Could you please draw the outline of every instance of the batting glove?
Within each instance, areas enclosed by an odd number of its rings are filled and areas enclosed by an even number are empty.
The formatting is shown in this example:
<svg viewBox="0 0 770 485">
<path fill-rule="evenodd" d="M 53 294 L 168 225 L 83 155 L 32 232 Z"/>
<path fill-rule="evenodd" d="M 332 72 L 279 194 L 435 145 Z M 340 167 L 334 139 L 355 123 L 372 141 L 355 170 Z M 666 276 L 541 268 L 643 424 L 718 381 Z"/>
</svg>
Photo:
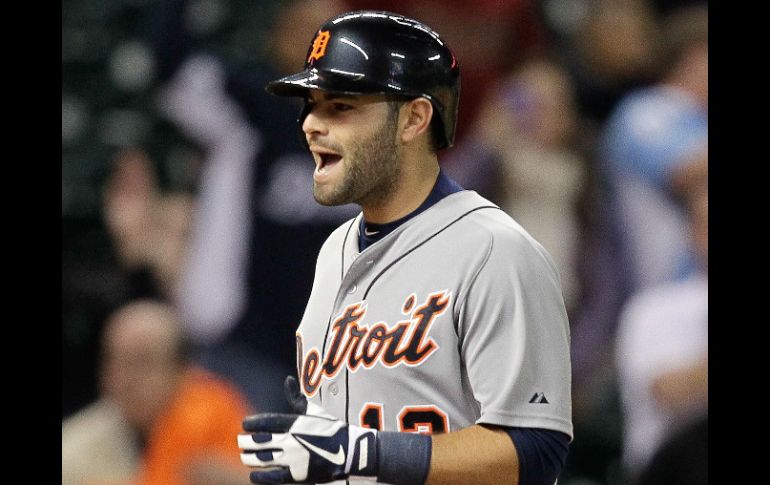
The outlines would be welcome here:
<svg viewBox="0 0 770 485">
<path fill-rule="evenodd" d="M 348 478 L 376 480 L 377 465 L 377 431 L 350 425 L 338 420 L 315 416 L 265 413 L 247 417 L 243 422 L 243 428 L 251 434 L 238 434 L 238 444 L 241 450 L 241 460 L 244 465 L 259 468 L 249 474 L 252 483 L 276 484 L 313 482 L 321 483 Z"/>
<path fill-rule="evenodd" d="M 307 400 L 300 390 L 296 379 L 290 376 L 285 381 L 284 389 L 288 400 L 296 414 L 284 414 L 266 413 L 247 417 L 243 422 L 244 433 L 237 435 L 242 464 L 256 468 L 250 474 L 251 482 L 257 484 L 303 483 L 307 482 L 322 483 L 349 478 L 361 480 L 382 481 L 399 485 L 421 485 L 427 476 L 431 454 L 431 440 L 429 436 L 392 432 L 382 432 L 348 424 L 331 416 L 320 407 Z"/>
</svg>

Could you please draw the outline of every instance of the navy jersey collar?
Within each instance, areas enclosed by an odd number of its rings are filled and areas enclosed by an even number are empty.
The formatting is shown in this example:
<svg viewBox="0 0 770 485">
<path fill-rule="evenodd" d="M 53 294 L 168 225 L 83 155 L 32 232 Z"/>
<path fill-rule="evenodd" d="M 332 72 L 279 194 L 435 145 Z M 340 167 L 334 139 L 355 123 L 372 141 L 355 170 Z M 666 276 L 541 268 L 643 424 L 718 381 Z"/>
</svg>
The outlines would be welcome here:
<svg viewBox="0 0 770 485">
<path fill-rule="evenodd" d="M 362 216 L 359 225 L 359 251 L 362 251 L 372 244 L 378 241 L 407 221 L 421 213 L 448 195 L 464 190 L 461 186 L 447 176 L 440 170 L 436 181 L 433 188 L 427 198 L 419 207 L 409 214 L 395 221 L 383 224 L 368 223 Z"/>
</svg>

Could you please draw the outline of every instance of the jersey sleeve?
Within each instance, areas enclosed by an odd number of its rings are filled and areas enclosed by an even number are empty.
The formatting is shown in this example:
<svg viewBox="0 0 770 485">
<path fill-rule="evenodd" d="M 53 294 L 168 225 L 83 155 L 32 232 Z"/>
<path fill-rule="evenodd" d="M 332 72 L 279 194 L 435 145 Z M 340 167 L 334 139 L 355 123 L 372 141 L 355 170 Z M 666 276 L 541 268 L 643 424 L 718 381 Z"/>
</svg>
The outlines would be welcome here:
<svg viewBox="0 0 770 485">
<path fill-rule="evenodd" d="M 480 417 L 476 422 L 508 426 L 545 428 L 563 432 L 572 438 L 570 342 L 569 327 L 557 272 L 551 259 L 543 248 L 522 230 L 514 228 L 491 235 L 486 250 L 486 256 L 471 279 L 464 297 L 458 304 L 458 332 L 461 354 L 473 394 L 480 407 Z"/>
</svg>

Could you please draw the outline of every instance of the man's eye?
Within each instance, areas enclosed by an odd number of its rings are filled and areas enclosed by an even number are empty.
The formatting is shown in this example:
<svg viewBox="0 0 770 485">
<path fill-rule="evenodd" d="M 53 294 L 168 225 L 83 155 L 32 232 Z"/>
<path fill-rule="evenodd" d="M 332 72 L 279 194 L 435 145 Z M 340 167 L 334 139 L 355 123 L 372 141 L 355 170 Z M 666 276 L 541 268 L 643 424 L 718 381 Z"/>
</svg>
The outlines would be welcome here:
<svg viewBox="0 0 770 485">
<path fill-rule="evenodd" d="M 353 106 L 348 104 L 340 103 L 334 103 L 334 109 L 337 111 L 348 111 L 353 109 Z"/>
</svg>

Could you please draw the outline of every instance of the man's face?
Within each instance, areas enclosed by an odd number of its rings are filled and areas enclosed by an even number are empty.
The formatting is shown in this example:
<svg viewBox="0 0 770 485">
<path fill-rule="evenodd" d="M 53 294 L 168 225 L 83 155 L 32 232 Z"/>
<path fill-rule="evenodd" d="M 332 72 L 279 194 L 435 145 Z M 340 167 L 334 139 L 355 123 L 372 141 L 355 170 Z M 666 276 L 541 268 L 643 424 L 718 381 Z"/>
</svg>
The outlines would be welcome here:
<svg viewBox="0 0 770 485">
<path fill-rule="evenodd" d="M 308 113 L 302 124 L 303 129 L 316 165 L 313 177 L 314 198 L 322 205 L 340 205 L 355 203 L 361 205 L 376 204 L 386 198 L 398 181 L 400 170 L 400 148 L 397 138 L 398 112 L 382 95 L 338 96 L 311 89 L 307 99 Z"/>
<path fill-rule="evenodd" d="M 182 369 L 175 355 L 175 334 L 166 316 L 152 307 L 136 306 L 111 320 L 104 341 L 104 354 L 101 372 L 101 381 L 105 394 L 118 404 L 128 421 L 144 431 L 148 431 L 164 410 L 176 390 L 176 383 Z"/>
</svg>

